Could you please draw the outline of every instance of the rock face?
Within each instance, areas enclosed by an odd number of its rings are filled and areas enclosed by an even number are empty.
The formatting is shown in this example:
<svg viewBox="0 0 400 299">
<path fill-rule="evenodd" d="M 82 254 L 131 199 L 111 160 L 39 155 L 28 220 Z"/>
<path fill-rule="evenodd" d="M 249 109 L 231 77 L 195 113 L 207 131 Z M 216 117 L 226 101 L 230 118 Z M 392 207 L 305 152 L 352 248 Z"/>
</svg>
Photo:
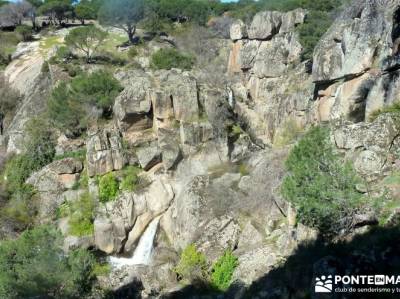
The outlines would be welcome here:
<svg viewBox="0 0 400 299">
<path fill-rule="evenodd" d="M 37 172 L 33 173 L 27 180 L 25 183 L 33 185 L 39 196 L 39 218 L 44 223 L 48 221 L 53 217 L 56 210 L 64 201 L 74 196 L 69 191 L 77 182 L 83 169 L 83 165 L 81 161 L 71 158 L 67 158 L 65 159 L 53 162 Z"/>
<path fill-rule="evenodd" d="M 397 88 L 398 82 L 396 78 L 398 73 L 398 53 L 397 40 L 399 36 L 397 28 L 399 21 L 396 16 L 398 5 L 395 1 L 372 1 L 353 1 L 349 6 L 337 19 L 334 24 L 324 36 L 319 43 L 315 50 L 312 74 L 318 90 L 319 112 L 320 121 L 325 121 L 342 118 L 348 119 L 352 121 L 367 121 L 371 113 L 385 106 L 393 104 L 397 99 Z"/>
<path fill-rule="evenodd" d="M 158 178 L 145 190 L 138 194 L 125 192 L 116 200 L 101 206 L 94 223 L 95 237 L 95 244 L 97 248 L 109 254 L 124 251 L 129 252 L 133 250 L 136 243 L 147 226 L 153 219 L 167 210 L 174 197 L 174 193 L 171 186 L 162 178 Z"/>
<path fill-rule="evenodd" d="M 142 71 L 130 71 L 128 72 L 119 72 L 116 76 L 121 82 L 124 88 L 120 95 L 116 98 L 113 110 L 119 127 L 124 130 L 134 130 L 136 131 L 151 128 L 152 124 L 151 105 L 151 101 L 147 93 L 151 86 L 151 83 L 149 75 Z"/>
<path fill-rule="evenodd" d="M 311 101 L 313 97 L 313 86 L 311 77 L 307 72 L 307 65 L 301 62 L 302 47 L 299 41 L 298 36 L 294 29 L 296 25 L 301 24 L 304 20 L 306 12 L 301 9 L 286 13 L 272 12 L 261 12 L 256 14 L 249 28 L 247 28 L 248 39 L 244 34 L 240 40 L 237 35 L 232 37 L 233 43 L 229 61 L 228 72 L 241 76 L 241 83 L 232 86 L 236 101 L 236 111 L 242 121 L 248 127 L 252 134 L 267 144 L 273 143 L 276 134 L 284 128 L 288 122 L 293 122 L 299 127 L 303 127 L 308 124 L 314 122 L 315 104 Z M 238 22 L 232 25 L 232 32 L 238 31 Z"/>
<path fill-rule="evenodd" d="M 94 130 L 90 132 L 87 142 L 87 151 L 88 173 L 90 177 L 97 175 L 101 175 L 112 171 L 122 169 L 126 162 L 123 151 L 122 144 L 122 140 L 118 130 L 113 129 L 109 130 Z"/>
</svg>

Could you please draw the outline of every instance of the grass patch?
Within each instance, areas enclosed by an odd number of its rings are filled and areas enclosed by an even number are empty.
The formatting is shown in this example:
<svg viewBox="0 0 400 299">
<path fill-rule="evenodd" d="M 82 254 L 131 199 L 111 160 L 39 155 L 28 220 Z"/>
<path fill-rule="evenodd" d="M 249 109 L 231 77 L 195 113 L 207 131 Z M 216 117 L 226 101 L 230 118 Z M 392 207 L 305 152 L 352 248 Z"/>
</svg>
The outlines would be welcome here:
<svg viewBox="0 0 400 299">
<path fill-rule="evenodd" d="M 119 183 L 114 173 L 109 173 L 99 178 L 99 198 L 101 202 L 105 203 L 110 201 L 115 200 L 119 192 Z"/>
<path fill-rule="evenodd" d="M 56 46 L 63 45 L 63 38 L 59 36 L 53 35 L 52 36 L 48 36 L 43 38 L 40 42 L 40 52 L 42 55 L 43 56 L 47 56 L 48 52 L 54 47 Z"/>
<path fill-rule="evenodd" d="M 64 154 L 58 155 L 55 156 L 55 160 L 61 160 L 67 158 L 73 158 L 78 159 L 82 161 L 84 161 L 86 157 L 86 149 L 79 149 L 81 150 L 65 152 Z"/>
</svg>

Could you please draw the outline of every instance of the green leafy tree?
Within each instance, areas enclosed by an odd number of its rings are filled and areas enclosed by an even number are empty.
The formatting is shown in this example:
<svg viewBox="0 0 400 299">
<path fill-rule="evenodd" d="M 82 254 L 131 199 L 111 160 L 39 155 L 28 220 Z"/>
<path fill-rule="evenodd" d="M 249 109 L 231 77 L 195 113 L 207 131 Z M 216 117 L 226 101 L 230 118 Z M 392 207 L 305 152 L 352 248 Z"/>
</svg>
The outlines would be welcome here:
<svg viewBox="0 0 400 299">
<path fill-rule="evenodd" d="M 64 82 L 54 89 L 48 101 L 48 110 L 49 116 L 55 126 L 67 133 L 74 135 L 79 135 L 86 129 L 90 121 L 99 117 L 99 114 L 93 114 L 94 107 L 101 110 L 100 116 L 108 117 L 111 113 L 113 103 L 115 98 L 120 92 L 122 88 L 116 79 L 108 72 L 100 70 L 89 74 L 83 74 L 74 78 L 69 84 Z"/>
<path fill-rule="evenodd" d="M 32 28 L 30 26 L 24 25 L 18 25 L 16 29 L 16 33 L 20 35 L 21 39 L 26 42 L 29 41 L 31 41 L 33 37 L 32 34 Z"/>
<path fill-rule="evenodd" d="M 90 5 L 90 1 L 81 1 L 75 8 L 75 12 L 76 16 L 81 22 L 82 26 L 83 25 L 85 24 L 85 20 L 94 19 L 98 16 L 97 15 L 95 8 L 94 9 L 92 5 Z"/>
<path fill-rule="evenodd" d="M 90 289 L 92 278 L 92 270 L 95 263 L 94 256 L 83 250 L 72 251 L 67 257 L 62 250 L 62 238 L 60 233 L 51 227 L 43 226 L 34 229 L 25 231 L 18 239 L 3 241 L 0 242 L 0 297 L 13 299 L 22 298 L 78 298 Z"/>
<path fill-rule="evenodd" d="M 319 229 L 322 234 L 327 235 L 336 234 L 343 230 L 347 230 L 351 228 L 351 218 L 357 210 L 362 208 L 363 201 L 362 195 L 357 191 L 355 187 L 360 181 L 355 172 L 349 163 L 343 162 L 339 155 L 335 152 L 329 140 L 329 129 L 322 127 L 314 127 L 303 137 L 290 153 L 286 162 L 286 167 L 290 174 L 285 177 L 282 187 L 282 195 L 297 208 L 298 220 L 306 225 Z"/>
<path fill-rule="evenodd" d="M 120 29 L 124 30 L 127 34 L 130 42 L 133 43 L 136 31 L 137 23 L 143 19 L 145 15 L 145 0 L 115 0 L 113 1 L 105 1 L 99 12 L 98 18 L 100 23 L 104 25 L 113 26 Z"/>
<path fill-rule="evenodd" d="M 212 267 L 211 274 L 211 284 L 217 289 L 221 291 L 226 291 L 229 287 L 232 281 L 233 274 L 235 270 L 239 263 L 237 257 L 233 255 L 231 251 L 227 250 L 215 263 Z"/>
<path fill-rule="evenodd" d="M 107 36 L 107 32 L 101 30 L 94 26 L 83 27 L 77 28 L 69 32 L 65 39 L 66 45 L 75 49 L 81 51 L 85 54 L 87 63 L 91 62 L 92 57 L 97 50 L 99 46 L 103 43 Z"/>
<path fill-rule="evenodd" d="M 66 18 L 68 14 L 69 13 L 73 11 L 72 0 L 45 0 L 43 3 L 38 9 L 39 14 L 46 15 L 49 17 L 51 23 L 55 24 L 57 20 L 59 25 L 63 24 L 62 23 Z"/>
</svg>

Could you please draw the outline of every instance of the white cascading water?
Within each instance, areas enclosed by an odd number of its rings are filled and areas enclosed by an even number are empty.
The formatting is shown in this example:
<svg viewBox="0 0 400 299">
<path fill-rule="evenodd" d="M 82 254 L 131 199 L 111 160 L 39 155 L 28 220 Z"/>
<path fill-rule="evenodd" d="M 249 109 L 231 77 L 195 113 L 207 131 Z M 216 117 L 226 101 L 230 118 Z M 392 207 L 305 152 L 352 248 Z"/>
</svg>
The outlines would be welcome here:
<svg viewBox="0 0 400 299">
<path fill-rule="evenodd" d="M 131 258 L 115 257 L 111 256 L 109 260 L 112 267 L 116 268 L 120 268 L 124 266 L 143 265 L 148 265 L 150 264 L 153 248 L 153 244 L 154 240 L 157 230 L 160 218 L 160 216 L 151 221 L 150 223 L 141 237 L 137 246 Z"/>
</svg>

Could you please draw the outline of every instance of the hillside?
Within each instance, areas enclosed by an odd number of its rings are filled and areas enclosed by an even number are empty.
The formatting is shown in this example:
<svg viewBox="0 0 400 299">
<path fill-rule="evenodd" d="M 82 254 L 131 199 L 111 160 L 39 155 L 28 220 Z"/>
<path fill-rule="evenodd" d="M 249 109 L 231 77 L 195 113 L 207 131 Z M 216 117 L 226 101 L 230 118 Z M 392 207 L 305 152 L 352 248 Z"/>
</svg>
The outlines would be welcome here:
<svg viewBox="0 0 400 299">
<path fill-rule="evenodd" d="M 331 275 L 398 275 L 400 224 L 400 115 L 399 88 L 400 0 L 307 1 L 242 1 L 225 5 L 217 1 L 178 1 L 148 0 L 82 1 L 78 4 L 55 0 L 1 5 L 0 10 L 0 65 L 1 176 L 0 201 L 0 298 L 398 298 L 395 284 L 387 284 L 388 291 L 379 290 L 379 283 L 372 285 L 376 289 L 363 292 L 352 288 L 371 287 L 371 282 L 356 284 L 335 281 L 333 294 L 316 294 L 316 282 Z M 15 7 L 24 8 L 19 24 L 11 13 Z"/>
</svg>

